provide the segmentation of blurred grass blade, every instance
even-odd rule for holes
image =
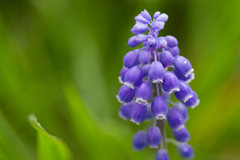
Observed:
[[[33,159],[33,155],[30,155],[30,151],[29,150],[14,131],[1,112],[0,110],[0,159],[3,160],[15,160],[13,159],[20,160],[31,160]]]
[[[61,140],[56,137],[49,134],[48,133],[37,121],[37,119],[34,114],[30,114],[28,118],[31,124],[37,131],[38,136],[37,138],[38,144],[37,149],[38,147],[38,152],[39,160],[68,160],[72,159],[71,153],[66,144]]]

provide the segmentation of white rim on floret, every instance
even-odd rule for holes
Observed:
[[[161,113],[161,114],[156,115],[156,117],[154,117],[158,120],[161,120],[166,119],[166,115],[165,115]]]
[[[147,105],[148,103],[148,101],[143,99],[144,98],[136,98],[135,102],[140,104]]]
[[[126,68],[123,64],[123,68],[129,69],[127,66]]]
[[[199,105],[200,101],[199,98],[194,105],[190,106],[190,108],[194,109],[195,107]]]
[[[152,80],[152,83],[163,83],[163,79],[154,79],[156,80]]]
[[[190,83],[191,81],[195,79],[195,74],[193,72],[191,78],[185,81],[186,83]]]
[[[158,148],[158,145],[149,145],[149,148]]]
[[[190,95],[187,95],[183,101],[184,103],[188,100],[194,96],[192,94],[188,94]]]
[[[181,130],[179,129],[185,128],[185,125],[181,125],[175,130],[177,131]]]
[[[118,113],[119,117],[120,117],[124,120],[126,121],[128,118],[123,115],[122,114],[120,110]]]
[[[136,125],[140,125],[140,123],[131,118],[130,121],[136,124]]]
[[[187,77],[191,74],[194,70],[192,67],[184,76]]]
[[[133,84],[132,84],[128,82],[124,82],[124,84],[128,86],[130,88],[134,89],[134,88]]]
[[[124,84],[124,83],[121,78],[121,76],[118,77],[119,83]]]
[[[125,104],[127,104],[127,102],[122,101],[117,94],[116,97],[120,103]]]
[[[168,92],[170,94],[176,92],[180,91],[181,90],[177,87],[172,89]]]

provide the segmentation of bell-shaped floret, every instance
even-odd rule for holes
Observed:
[[[139,131],[134,135],[132,143],[133,145],[133,150],[138,151],[140,151],[145,148],[147,144],[146,139],[146,133],[143,131]]]
[[[154,117],[155,115],[155,118],[159,120],[160,119],[165,119],[168,112],[168,106],[166,100],[161,96],[156,96],[152,101],[151,110]]]
[[[136,36],[132,36],[128,41],[128,45],[131,47],[135,47],[141,43],[147,40],[148,38],[148,36],[143,34],[139,34]]]
[[[148,37],[145,45],[150,48],[153,48],[157,46],[157,41],[152,35],[148,35]]]
[[[167,150],[163,149],[159,149],[157,152],[155,160],[169,160],[169,156]]]
[[[159,17],[161,13],[158,11],[156,11],[153,16],[154,19],[158,18],[158,15]]]
[[[187,76],[190,75],[194,70],[192,67],[191,63],[186,58],[182,56],[179,56],[175,57],[175,58],[173,62],[173,64],[175,68],[178,73],[185,76],[185,77],[189,77]]]
[[[142,81],[144,82],[140,82],[142,83],[137,87],[135,95],[136,99],[135,103],[136,101],[137,103],[147,105],[149,100],[151,99],[151,84],[149,82],[145,81]]]
[[[154,30],[155,29],[159,31],[163,29],[165,25],[165,23],[160,21],[155,21],[153,22],[152,22],[151,26]]]
[[[140,63],[145,64],[149,63],[149,61],[151,57],[151,51],[147,50],[143,50],[140,54],[139,59]]]
[[[135,93],[135,90],[131,88],[130,89],[127,85],[123,85],[120,89],[118,95],[116,96],[120,103],[127,103],[131,101],[134,97]]]
[[[148,74],[148,73],[151,65],[149,64],[147,64],[143,66],[142,67],[143,78],[144,78],[149,75]]]
[[[139,67],[137,66],[133,66],[135,67],[130,68],[125,75],[124,80],[125,80],[124,84],[133,89],[134,89],[134,86],[138,86],[141,83],[142,79],[142,69]]]
[[[130,102],[126,104],[123,104],[120,108],[119,115],[121,118],[125,120],[130,119],[130,115],[133,107],[135,104],[135,102],[133,101]]]
[[[174,68],[173,70],[175,75],[179,78],[178,79],[185,81],[186,83],[190,83],[193,79],[194,81],[195,76],[194,73],[192,73],[186,77],[183,75],[182,75]]]
[[[180,91],[175,92],[174,94],[178,100],[185,102],[190,99],[193,95],[192,94],[192,90],[190,86],[185,82],[181,80],[179,80],[180,84]]]
[[[158,148],[158,146],[160,143],[162,138],[161,135],[160,129],[157,127],[150,127],[147,132],[146,135],[147,143],[149,146],[149,148]]]
[[[178,54],[179,56],[180,50],[178,46],[174,46],[176,47],[171,47],[173,48],[169,47],[166,49],[171,53],[173,57],[176,57]]]
[[[145,24],[149,24],[151,22],[145,18],[140,14],[134,18],[137,22],[140,22]]]
[[[193,159],[194,157],[194,153],[193,149],[189,144],[185,143],[182,143],[178,145],[177,148],[179,154],[182,158],[187,159]]]
[[[173,58],[172,54],[168,51],[164,51],[160,53],[160,61],[164,67],[164,68],[169,67],[172,65],[173,61],[174,58]]]
[[[162,89],[162,97],[166,100],[170,100],[171,96],[170,94]]]
[[[186,128],[182,128],[178,130],[172,130],[173,135],[176,140],[180,142],[186,142],[190,140],[190,135],[187,129]]]
[[[175,130],[180,130],[180,129],[185,127],[184,123],[184,119],[181,113],[177,110],[173,108],[171,108],[168,112],[167,116],[167,120],[170,127]]]
[[[173,108],[177,109],[183,116],[185,121],[185,123],[188,119],[189,118],[188,113],[187,107],[182,103],[180,102],[176,102],[173,106]]]
[[[153,83],[159,83],[161,82],[162,84],[164,76],[165,72],[165,71],[162,65],[159,61],[154,61],[156,62],[152,62],[151,65],[151,66],[149,70],[149,74],[148,74],[150,79],[152,82]]]
[[[152,19],[151,16],[148,12],[148,11],[144,9],[145,10],[141,12],[141,15],[146,19],[149,21],[153,20]]]
[[[129,120],[137,124],[138,125],[146,119],[147,111],[147,106],[142,104],[140,104],[136,103],[131,112],[131,120]]]
[[[193,91],[191,91],[191,93],[193,96],[183,104],[187,105],[185,106],[192,108],[192,109],[199,105],[200,101],[198,98],[197,94]]]
[[[139,54],[138,53],[134,51],[131,51],[129,52],[124,56],[123,61],[123,66],[127,68],[130,68],[138,64],[139,64]]]
[[[126,73],[128,70],[128,69],[124,67],[124,68],[121,69],[120,74],[119,81],[120,83],[124,83],[124,77]]]
[[[147,113],[146,120],[152,120],[153,116],[152,112],[151,111],[151,104],[148,104],[147,107]]]
[[[159,37],[157,42],[159,43],[157,45],[159,49],[163,49],[167,47],[167,40],[166,42],[165,38],[161,37]]]
[[[172,48],[173,47],[177,46],[178,44],[178,42],[176,38],[170,35],[169,35],[165,37],[167,42],[167,45]]]
[[[131,30],[132,33],[134,34],[138,34],[145,33],[148,29],[148,25],[146,24],[140,23],[136,23]]]
[[[157,17],[156,20],[157,21],[166,22],[168,19],[168,15],[164,13],[163,13]]]
[[[169,93],[170,94],[180,90],[179,87],[180,87],[180,83],[178,79],[175,75],[174,73],[167,71],[164,76],[163,82],[162,84],[163,90]]]

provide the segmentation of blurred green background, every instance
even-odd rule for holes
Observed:
[[[181,54],[190,60],[195,70],[195,80],[189,84],[198,94],[201,101],[199,106],[193,110],[189,110],[190,120],[186,123],[191,135],[190,144],[194,147],[196,160],[240,160],[240,44],[240,0],[234,0],[140,0],[125,0],[119,1],[108,0],[0,0],[0,160],[11,160],[60,159],[57,154],[58,149],[54,154],[41,140],[48,142],[52,137],[42,132],[38,132],[29,124],[28,115],[34,113],[41,124],[49,133],[63,140],[67,145],[71,153],[62,159],[72,159],[93,160],[97,159],[106,160],[154,160],[156,149],[146,149],[140,152],[133,151],[131,141],[135,132],[144,128],[147,123],[137,126],[133,123],[124,121],[118,117],[119,104],[115,97],[120,86],[117,79],[122,65],[122,58],[131,48],[127,46],[128,38],[133,34],[129,31],[135,23],[134,17],[146,8],[152,16],[157,11],[169,14],[169,19],[160,35],[172,35],[178,38]],[[168,144],[169,152],[171,160],[180,160],[174,145]],[[49,158],[44,157],[44,149],[49,152]],[[168,135],[172,138],[172,134],[168,127]]]

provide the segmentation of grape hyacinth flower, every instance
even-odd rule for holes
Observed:
[[[148,11],[145,10],[135,17],[136,23],[131,30],[134,35],[130,37],[127,43],[132,48],[136,47],[142,44],[140,48],[127,52],[123,59],[123,67],[121,70],[119,78],[119,82],[123,84],[118,93],[117,98],[122,105],[120,108],[119,115],[122,119],[131,121],[139,125],[145,121],[150,121],[148,125],[142,131],[138,131],[134,136],[132,142],[134,151],[142,151],[148,144],[150,148],[158,148],[156,155],[156,160],[169,160],[169,156],[167,150],[167,143],[171,143],[176,145],[180,156],[186,159],[191,159],[194,157],[193,148],[187,143],[190,139],[190,134],[186,127],[186,122],[188,119],[188,108],[194,108],[198,105],[200,101],[197,95],[188,84],[195,78],[193,71],[192,65],[188,59],[179,55],[180,51],[178,44],[178,40],[173,36],[169,35],[159,37],[159,32],[164,29],[165,23],[168,19],[168,15],[164,13],[155,12],[152,18]],[[173,135],[176,140],[167,138],[166,127],[166,121],[171,128]],[[181,102],[172,102],[170,99],[172,94]]]

